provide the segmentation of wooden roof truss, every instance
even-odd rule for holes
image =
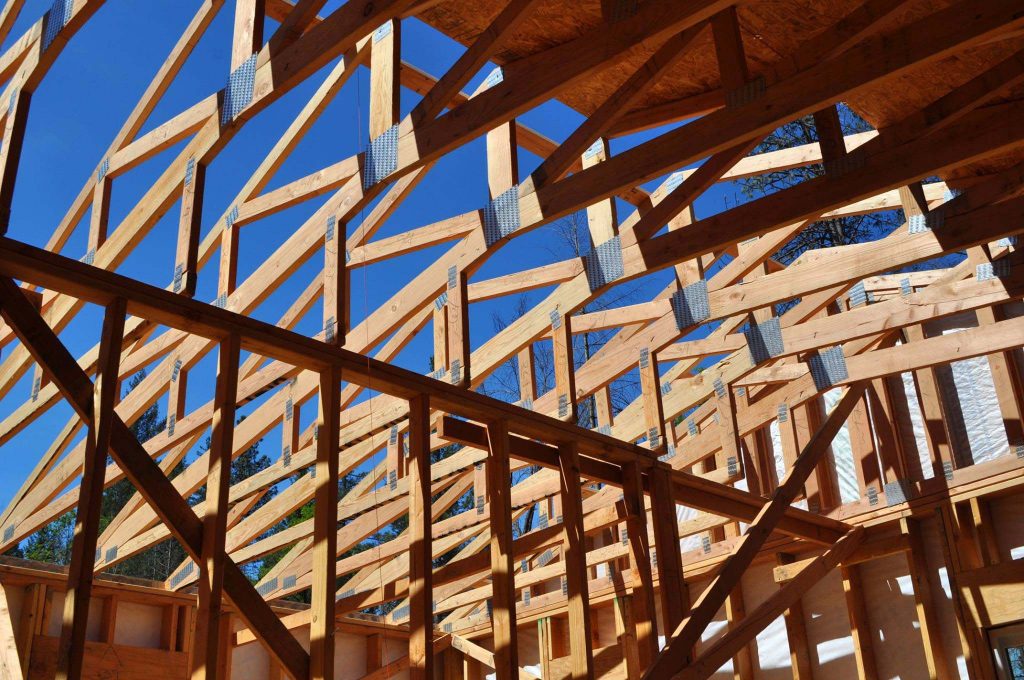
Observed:
[[[1021,445],[1021,389],[1011,354],[1024,336],[1024,319],[1003,317],[999,306],[1020,299],[1024,280],[1012,236],[1024,224],[1023,167],[1016,161],[950,186],[920,180],[1021,150],[1023,104],[1004,98],[1024,75],[1021,52],[937,93],[932,102],[878,131],[842,137],[835,104],[973,47],[1016,40],[1024,21],[1016,0],[961,0],[893,27],[876,7],[914,4],[864,2],[767,71],[754,74],[745,57],[737,9],[730,0],[647,0],[565,42],[504,65],[471,94],[462,91],[542,1],[511,0],[438,79],[401,60],[401,23],[439,4],[434,0],[349,0],[321,18],[324,0],[204,0],[44,249],[0,237],[0,342],[9,347],[0,365],[0,392],[13,406],[0,424],[2,444],[63,401],[75,410],[0,519],[3,550],[74,507],[79,510],[63,632],[66,671],[80,668],[92,574],[173,536],[190,554],[166,585],[199,588],[195,661],[215,670],[224,654],[221,613],[227,605],[248,626],[233,642],[260,641],[283,671],[296,678],[333,678],[333,620],[346,613],[397,600],[390,622],[410,626],[408,665],[414,677],[432,677],[434,639],[450,632],[453,647],[507,678],[521,676],[515,625],[567,614],[574,678],[594,673],[588,608],[613,597],[631,602],[623,648],[630,677],[707,677],[834,566],[905,549],[916,539],[911,508],[948,500],[959,487],[1021,479],[1018,457],[962,467],[944,432],[933,367],[972,356],[989,357],[1011,443]],[[32,93],[66,44],[105,2],[59,2],[0,57],[3,92],[0,211],[7,226]],[[310,76],[324,80],[213,226],[201,224],[206,170],[246,122]],[[444,154],[485,135],[488,205],[393,236],[374,238],[396,208]],[[359,67],[371,72],[367,150],[270,191],[271,180],[319,115]],[[613,155],[607,140],[681,116],[640,102],[710,30],[721,77],[699,117]],[[229,84],[140,136],[149,117],[219,10],[235,13]],[[475,273],[512,238],[585,209],[592,253],[486,281]],[[756,557],[823,549],[763,605],[737,619],[729,634],[694,657],[694,643]],[[553,142],[516,118],[640,51],[650,56],[561,143]],[[908,222],[880,241],[809,252],[787,267],[771,257],[800,230],[821,218],[903,208]],[[350,322],[347,279],[353,270],[442,242],[449,248],[366,318]],[[927,415],[934,473],[927,480],[878,421],[895,413],[885,378],[912,371]],[[822,162],[823,176],[699,219],[692,203],[716,182]],[[247,224],[321,196],[327,197],[249,277],[238,277],[238,245]],[[113,272],[173,208],[179,209],[175,266],[162,290]],[[468,343],[470,303],[549,286],[543,301],[475,348]],[[120,176],[182,141],[183,148],[119,225],[108,224],[110,188]],[[827,450],[844,422],[872,453],[858,459],[859,502],[841,503]],[[615,286],[670,268],[676,280],[653,299],[591,314],[579,310]],[[324,268],[275,325],[248,316],[303,264],[320,257]],[[229,461],[277,426],[283,431],[282,453],[268,469],[231,485]],[[778,125],[812,113],[821,143],[753,156],[750,152]],[[88,302],[106,308],[97,347],[75,358],[58,338]],[[428,325],[433,331],[436,373],[425,377],[387,363]],[[511,405],[472,390],[513,358],[521,369],[520,403]],[[198,408],[185,407],[186,375],[202,358],[217,354],[216,391]],[[125,476],[140,493],[99,533],[99,493]],[[530,373],[532,343],[551,339],[556,387],[540,395]],[[167,394],[168,427],[140,443],[126,426]],[[925,338],[922,323],[966,310],[978,314],[977,329]],[[642,395],[617,414],[608,406],[607,385],[636,369]],[[410,527],[394,540],[341,560],[336,557],[404,514]],[[609,342],[580,366],[574,359],[572,335],[618,328]],[[311,610],[278,618],[265,602],[305,589],[312,592]],[[238,566],[285,547],[290,551],[258,584],[251,585]],[[341,499],[333,480],[384,451],[383,461]],[[949,269],[908,274],[890,272],[958,250],[969,257]],[[787,467],[779,480],[764,433],[777,422]],[[323,307],[323,331],[311,338],[290,330],[315,306]],[[271,534],[267,530],[313,498],[313,519]],[[212,446],[172,480],[165,476],[209,431]],[[579,403],[592,395],[597,402],[597,431],[574,424]],[[534,530],[514,538],[511,523],[533,506],[544,518]],[[217,300],[191,299],[203,271],[217,273]],[[0,37],[9,33],[23,1],[7,0],[0,16]],[[265,490],[308,469],[266,504],[246,514]],[[469,491],[477,507],[439,522],[437,518]],[[88,229],[87,253],[65,252],[74,229]],[[529,176],[517,164],[520,147],[544,159]],[[404,117],[398,105],[401,85],[422,97]],[[118,385],[145,366],[149,373],[123,400]],[[691,601],[684,582],[709,575],[712,583]],[[704,536],[703,551],[680,553],[679,537]],[[826,416],[819,395],[841,389],[839,404]],[[512,487],[509,472],[527,464],[539,470]],[[454,442],[463,447],[432,465],[430,452]],[[288,630],[311,624],[308,653]],[[670,644],[658,650],[657,597]],[[676,503],[702,511],[695,520],[677,521]],[[205,483],[207,500],[191,509],[184,499]],[[259,397],[259,406],[236,424],[236,407]],[[301,428],[299,409],[316,411],[316,427]],[[456,558],[434,570],[431,560],[455,548]],[[623,536],[588,549],[587,535]],[[11,391],[31,371],[32,395]],[[470,641],[491,636],[493,655]],[[596,578],[589,566],[621,566]],[[265,16],[281,25],[262,36]],[[775,304],[800,300],[779,316]],[[706,357],[723,357],[696,373]]]

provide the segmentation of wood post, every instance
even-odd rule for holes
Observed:
[[[172,370],[168,391],[168,403],[166,421],[166,429],[170,436],[174,433],[177,421],[185,416],[186,408],[187,385],[188,371],[180,363],[181,359],[175,358],[175,365]]]
[[[858,680],[876,680],[878,676],[874,652],[873,639],[864,598],[859,565],[854,565],[840,568],[854,648]]]
[[[557,402],[557,409],[555,416],[562,420],[576,422],[578,414],[575,381],[575,372],[574,355],[570,316],[555,309],[551,314],[551,324],[555,381],[555,395]]]
[[[937,614],[933,600],[928,566],[925,557],[924,545],[918,520],[903,517],[900,521],[901,531],[907,538],[910,550],[906,553],[912,581],[919,625],[925,654],[928,675],[931,680],[947,680],[951,677],[939,632]]]
[[[430,434],[429,401],[425,394],[410,399],[409,404],[409,597],[409,667],[411,680],[431,680],[434,676],[433,631],[432,544]]]
[[[340,444],[340,394],[341,370],[333,365],[324,369],[319,376],[319,417],[317,425],[315,474],[313,544],[313,576],[310,637],[310,680],[333,680],[335,664],[335,620],[338,505],[338,483]]]
[[[518,677],[518,647],[516,627],[516,598],[514,556],[511,517],[509,446],[507,424],[503,421],[493,421],[487,424],[489,455],[486,463],[491,535],[490,542],[492,589],[491,614],[494,648],[495,669],[497,680],[513,680]]]
[[[260,50],[263,42],[263,33],[265,0],[236,0],[235,7],[233,44],[231,64],[232,71],[237,68],[252,55]]]
[[[560,493],[562,504],[564,543],[562,554],[564,560],[570,637],[571,673],[572,680],[591,679],[595,676],[591,638],[591,630],[585,538],[583,527],[582,495],[578,451],[573,443],[560,443],[559,449]]]
[[[751,466],[744,464],[745,458],[743,452],[744,445],[738,429],[736,411],[737,403],[732,387],[719,381],[715,386],[717,403],[718,425],[722,447],[722,453],[726,460],[728,465],[737,469],[742,465],[745,474],[754,479],[754,488],[749,489],[755,493],[759,493],[758,476]]]
[[[448,272],[447,299],[446,308],[447,312],[448,364],[450,368],[450,383],[458,385],[468,385],[471,375],[469,363],[471,355],[470,348],[468,282],[466,273],[453,265]]]
[[[103,178],[98,178],[94,188],[89,231],[87,243],[87,261],[91,261],[98,249],[106,241],[109,221],[112,184],[112,179],[106,174]]]
[[[790,651],[790,662],[794,680],[813,680],[804,613],[802,602],[799,598],[784,612],[784,619]],[[792,562],[792,557],[780,554],[777,558],[778,564],[786,564]]]
[[[532,409],[532,404],[537,397],[536,386],[536,378],[534,367],[533,347],[531,343],[518,352],[517,359],[518,379],[520,391],[520,403],[525,406],[529,404]]]
[[[0,235],[5,235],[9,225],[14,189],[18,171],[32,95],[28,90],[15,88],[12,93],[14,99],[13,110],[9,107],[5,122],[2,142],[0,142]]]
[[[995,672],[986,632],[979,627],[960,596],[960,576],[964,569],[965,560],[971,564],[969,555],[961,554],[957,538],[960,528],[955,504],[936,508],[935,515],[942,524],[941,538],[944,558],[951,590],[956,594],[952,599],[957,619],[958,630],[970,680],[992,677]]]
[[[385,458],[387,483],[391,488],[395,488],[398,480],[406,477],[407,463],[404,440],[405,436],[395,424],[391,429],[387,445]],[[413,463],[409,462],[410,469]]]
[[[401,36],[401,20],[393,19],[385,22],[374,32],[371,57],[370,94],[369,139],[374,140],[398,122],[400,111],[400,83],[399,78],[401,62],[400,54]]]
[[[119,392],[119,370],[126,312],[126,304],[124,298],[117,298],[106,307],[100,344],[99,371],[92,402],[92,418],[88,424],[82,475],[65,599],[56,673],[57,680],[77,680],[82,677],[86,631],[92,592],[94,557],[98,533],[107,457],[109,451],[114,408]]]
[[[865,394],[851,414],[847,423],[850,436],[855,471],[857,476],[860,496],[864,498],[870,495],[869,489],[873,489],[873,493],[877,495],[882,489],[881,471],[879,467],[876,444]]]
[[[296,403],[294,387],[290,385],[287,390],[281,421],[282,425],[282,457],[284,462],[290,465],[290,458],[298,452],[300,439],[300,406]]]
[[[749,79],[749,73],[735,6],[731,6],[714,15],[710,21],[723,89],[728,93],[743,87]]]
[[[641,350],[638,364],[640,377],[641,391],[648,444],[649,448],[660,452],[665,450],[667,445],[664,424],[665,420],[663,406],[659,371],[657,358],[650,348],[645,347]]]
[[[945,473],[944,466],[948,464],[951,471],[957,467],[953,458],[949,435],[946,431],[944,413],[940,398],[940,391],[935,373],[932,367],[915,371],[914,377],[920,409],[925,422],[925,436],[932,462],[932,476],[943,477]],[[924,339],[923,327],[919,326],[907,326],[904,332],[908,340],[913,343]],[[914,468],[918,468],[915,461]]]
[[[636,638],[636,623],[633,616],[632,605],[632,596],[616,596],[613,604],[617,641],[621,650],[623,658],[621,669],[627,680],[636,680],[640,677],[642,670],[639,658],[639,649]]]
[[[656,544],[657,565],[663,617],[667,637],[669,631],[675,630],[685,618],[689,604],[688,595],[683,572],[676,506],[672,486],[670,468],[658,466],[650,470],[648,474],[652,511],[652,518]]]
[[[173,290],[189,297],[193,297],[195,293],[198,273],[198,257],[205,187],[206,165],[189,158],[183,185],[174,270]]]
[[[447,373],[449,364],[448,359],[448,323],[447,300],[442,303],[442,298],[438,298],[435,302],[432,318],[433,340],[434,353],[432,359],[432,368],[437,375],[442,376]]]
[[[229,334],[220,344],[214,404],[214,413],[210,449],[208,454],[209,468],[206,480],[207,490],[203,521],[197,615],[195,628],[192,673],[193,680],[215,679],[228,650],[224,648],[221,624],[223,604],[225,545],[237,391],[240,345],[239,335]]]
[[[599,246],[618,235],[618,220],[614,200],[610,197],[588,206],[586,210],[588,221],[588,227],[592,248]],[[583,155],[581,163],[584,169],[592,167],[606,160],[610,156],[610,152],[607,140],[599,137]]]
[[[746,615],[745,607],[741,587],[736,587],[726,600],[725,605],[729,631],[734,631],[740,626]],[[737,644],[732,660],[734,680],[752,680],[753,669],[749,643],[741,645]]]
[[[640,669],[646,669],[658,652],[658,633],[653,582],[651,552],[649,541],[646,504],[641,475],[636,463],[623,465],[623,499],[625,506],[632,589],[632,612],[635,623],[635,638],[638,649],[638,661]]]
[[[0,585],[0,671],[7,680],[24,680],[25,674],[22,669],[22,660],[19,656],[18,640],[15,631],[14,618],[11,612],[11,608],[8,598],[8,586]],[[32,605],[31,601],[26,599],[23,606],[27,609]]]
[[[323,273],[324,285],[324,332],[327,343],[343,348],[350,323],[349,274],[346,261],[347,259],[345,225],[332,214],[326,221],[324,247],[325,260]]]

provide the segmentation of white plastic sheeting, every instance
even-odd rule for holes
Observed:
[[[780,482],[786,478],[787,470],[783,456],[783,450],[781,442],[778,420],[771,421],[769,429],[770,433],[777,478]],[[809,508],[806,499],[802,499],[795,502],[793,506],[805,510]]]
[[[986,357],[975,357],[940,367],[936,370],[952,447],[959,466],[981,463],[1007,453],[1008,444],[989,363]],[[976,317],[971,313],[958,315],[931,323],[928,328],[932,334],[950,334],[977,326]]]
[[[925,675],[925,662],[908,564],[901,554],[862,563],[860,569],[880,678],[911,680]],[[952,445],[960,465],[981,463],[1006,453],[1008,445],[990,368],[985,356],[957,362],[936,371]],[[852,641],[840,574],[834,570],[802,598],[812,665],[816,677],[852,677],[856,674]],[[939,550],[938,526],[926,521],[928,560],[936,568],[928,572],[941,614],[938,634],[942,637],[949,666],[962,678],[968,677],[955,626],[950,585]],[[757,680],[778,680],[791,677],[788,639],[784,619],[780,616],[759,633],[752,644],[754,676]],[[900,375],[921,471],[926,479],[934,476],[924,420],[912,372]],[[844,503],[859,500],[859,488],[849,432],[845,424],[832,442],[832,457],[836,466],[840,495]],[[1021,520],[1024,496],[1004,500],[1016,511],[995,513],[999,520],[1014,527],[999,531],[1002,552],[1014,560],[1024,555],[1024,524]],[[747,612],[752,611],[776,589],[768,566],[754,567],[743,577],[742,586]],[[957,332],[976,325],[973,314],[957,316],[929,326],[930,334]],[[775,467],[780,481],[786,473],[777,420],[771,422],[770,431]],[[724,608],[703,633],[702,644],[718,640],[727,630]],[[837,388],[822,395],[826,411],[832,411],[843,393]],[[698,535],[680,540],[684,552],[702,547]],[[700,512],[684,506],[676,506],[679,521],[695,518]],[[728,662],[713,677],[732,678],[732,662]],[[706,584],[691,586],[695,598]],[[805,500],[796,504],[806,509]]]
[[[682,552],[686,552],[701,549],[702,545],[700,534],[680,538],[680,545]],[[678,523],[694,519],[699,516],[701,512],[688,506],[676,505],[676,514]]]
[[[859,498],[859,489],[848,426],[844,424],[833,440],[831,447],[832,455],[837,473],[838,484],[842,503],[856,502]],[[840,400],[844,392],[840,389],[831,389],[824,394],[826,412],[831,413]]]
[[[1008,445],[990,368],[986,357],[977,357],[950,364],[937,370],[938,381],[953,449],[960,465],[978,464],[1007,453]],[[905,371],[900,376],[922,475],[926,480],[934,476],[926,433],[926,425],[919,401],[913,374]],[[845,424],[833,441],[831,454],[835,463],[841,499],[845,503],[859,500],[859,490],[849,431]],[[941,326],[929,325],[932,333],[954,333],[976,325],[973,315],[959,315],[943,322]],[[776,470],[780,480],[786,473],[777,421],[771,421],[770,431]],[[826,409],[831,412],[841,397],[841,390],[833,388],[822,395]],[[806,509],[806,501],[795,504]]]
[[[979,357],[951,363],[948,369],[939,372],[941,386],[947,411],[958,412],[959,417],[948,418],[951,439],[960,465],[985,462],[1003,454],[1007,451],[1008,444],[990,368],[986,357]],[[956,404],[952,404],[948,396],[956,394]]]
[[[907,401],[913,435],[916,445],[920,467],[923,476],[926,480],[935,476],[931,461],[931,453],[927,441],[925,420],[920,405],[913,375],[907,371],[900,375]]]
[[[989,364],[986,358],[979,357],[951,364],[950,371],[959,396],[963,419],[964,431],[957,433],[959,439],[966,439],[972,461],[976,464],[992,459],[1006,452],[1008,444]]]
[[[778,420],[773,420],[769,428],[776,474],[776,477],[780,482],[784,479],[787,472],[782,450],[781,439]]]

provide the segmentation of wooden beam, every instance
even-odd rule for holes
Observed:
[[[750,490],[756,493],[762,492],[756,474],[746,463],[743,453],[744,447],[737,423],[737,407],[736,398],[732,386],[724,383],[720,380],[714,384],[716,398],[719,430],[722,448],[722,455],[725,459],[727,466],[732,466],[738,469],[742,466],[744,475],[747,479]]]
[[[783,613],[790,653],[790,662],[794,680],[813,680],[806,626],[802,601],[798,599]],[[780,564],[786,564],[792,560],[791,556],[779,555],[777,559]]]
[[[685,584],[681,554],[680,540],[676,510],[676,500],[671,490],[671,474],[667,468],[658,468],[648,473],[651,503],[651,513],[656,544],[657,565],[659,580],[663,619],[666,631],[675,629],[685,619],[689,606],[689,594]]]
[[[259,51],[263,44],[263,32],[265,9],[265,0],[236,0],[235,7],[233,44],[231,60],[231,71],[235,70],[244,62]]]
[[[519,27],[523,21],[530,16],[530,9],[536,4],[536,0],[509,0],[502,10],[459,57],[455,64],[445,73],[423,97],[410,114],[411,121],[415,124],[434,118],[459,95],[462,87],[484,66],[488,60],[502,45],[505,39]]]
[[[382,24],[373,34],[372,43],[370,86],[369,138],[373,141],[397,123],[400,115],[400,73],[401,20],[392,19]]]
[[[534,367],[534,357],[532,343],[523,348],[517,355],[517,372],[520,402],[524,407],[528,405],[532,410],[532,405],[537,395],[536,375]]]
[[[120,362],[126,311],[126,302],[118,298],[106,307],[101,338],[97,380],[94,390],[91,419],[87,430],[85,455],[68,577],[58,655],[56,677],[60,680],[81,678],[83,672],[86,632],[92,592],[94,557],[99,527],[106,462],[109,451],[114,407],[119,394],[118,370]]]
[[[585,540],[583,529],[583,516],[581,483],[578,451],[573,443],[561,443],[559,447],[560,477],[560,496],[562,500],[562,508],[564,543],[562,558],[565,564],[566,594],[567,592],[571,658],[570,677],[574,680],[592,680],[594,676],[593,648],[591,642],[591,613],[589,602]]]
[[[575,367],[574,350],[571,325],[571,317],[560,310],[555,310],[550,313],[555,381],[555,393],[557,404],[556,418],[575,424],[578,416],[578,409],[575,382]]]
[[[468,274],[453,265],[448,272],[447,300],[445,307],[447,318],[446,324],[448,344],[447,357],[450,370],[449,380],[452,385],[464,386],[469,384],[471,376],[470,361],[471,360],[469,325]]]
[[[961,645],[970,679],[989,677],[995,672],[984,634],[968,611],[968,607],[961,597],[952,598]],[[956,535],[959,528],[954,502],[948,505],[936,507],[934,516],[942,525],[941,537],[943,557],[952,593],[961,593],[959,582],[964,564],[963,559],[957,550],[959,542]]]
[[[693,680],[708,678],[761,631],[841,562],[844,557],[855,549],[863,537],[864,531],[862,527],[856,527],[817,559],[795,579],[773,594],[738,625],[730,630],[726,635],[704,650],[696,660],[682,669],[675,677]]]
[[[658,360],[654,352],[646,347],[641,349],[638,363],[640,378],[641,392],[648,445],[651,449],[660,452],[665,451],[668,443],[665,434],[665,418],[662,399],[661,379]]]
[[[638,649],[638,663],[641,670],[646,669],[658,652],[658,633],[647,516],[643,485],[640,473],[635,464],[627,464],[622,467],[623,480],[622,485],[626,516],[626,524],[633,598],[632,610],[635,627],[635,638]]]
[[[0,299],[4,300],[0,313],[37,360],[44,364],[63,394],[79,416],[88,422],[92,421],[91,394],[93,389],[88,378],[53,332],[45,323],[11,280],[0,278]],[[120,418],[115,416],[111,434],[111,452],[132,483],[155,509],[194,560],[200,560],[202,555],[202,523]],[[260,634],[260,639],[276,659],[295,677],[306,677],[308,673],[308,656],[258,594],[248,580],[233,562],[224,559],[224,588],[248,625]]]
[[[925,656],[928,677],[932,680],[946,680],[951,677],[938,627],[938,621],[929,578],[930,570],[927,564],[925,549],[920,527],[917,520],[910,518],[901,518],[900,523],[901,530],[908,540],[910,549],[906,554],[913,586],[917,615]]]
[[[225,546],[237,395],[240,342],[238,336],[232,334],[220,343],[211,441],[208,459],[209,467],[206,480],[207,492],[203,517],[202,548],[199,564],[198,606],[192,658],[192,678],[199,680],[207,678],[216,679],[224,657],[230,653],[230,649],[224,647],[221,632],[223,605]]]
[[[487,428],[489,455],[486,463],[490,512],[490,540],[492,595],[491,616],[494,645],[494,666],[497,680],[514,680],[519,674],[516,620],[515,572],[512,528],[511,521],[509,450],[507,424],[501,420],[488,423]]]
[[[338,488],[340,445],[340,395],[341,371],[332,365],[321,372],[319,378],[319,419],[317,424],[316,449],[313,533],[313,572],[310,638],[310,680],[332,680],[335,675],[335,624],[337,531],[338,519]]]
[[[719,69],[722,88],[727,94],[727,98],[745,85],[750,78],[735,5],[731,6],[713,16],[710,21]]]
[[[868,617],[859,568],[856,564],[841,568],[844,592],[854,648],[858,680],[876,680],[878,676],[873,643],[873,635]]]
[[[87,260],[91,260],[101,245],[106,241],[109,223],[110,207],[112,188],[112,180],[108,175],[95,183],[87,244],[87,251],[86,256]]]
[[[588,465],[598,464],[595,455],[614,461],[636,460],[646,469],[653,461],[648,452],[597,433],[579,430],[566,424],[443,384],[384,363],[341,350],[329,352],[322,343],[243,316],[197,303],[111,273],[92,269],[59,256],[5,240],[0,243],[0,264],[5,272],[94,301],[103,302],[128,290],[130,311],[159,323],[188,327],[191,332],[217,337],[234,328],[244,337],[246,349],[311,369],[317,369],[327,363],[340,362],[348,378],[366,384],[368,366],[375,387],[403,395],[431,388],[441,408],[481,418],[500,416],[515,424],[516,430],[533,437],[550,437],[557,432],[578,440]],[[699,483],[679,475],[676,480],[680,502],[696,504],[712,512],[724,511],[752,518],[760,504],[743,492],[705,483]],[[795,531],[813,540],[822,540],[824,533],[835,537],[841,524],[793,510],[779,527],[783,531]],[[601,474],[586,472],[601,478]]]
[[[23,590],[23,603],[17,633],[17,647],[20,653],[20,669],[9,669],[13,677],[27,677],[33,644],[44,617],[47,586],[43,584],[31,584]]]
[[[434,666],[432,646],[433,633],[432,538],[430,450],[430,417],[428,396],[420,396],[412,399],[409,404],[409,499],[409,616],[410,638],[409,644],[410,676],[413,680],[429,680],[433,678]]]
[[[742,588],[736,588],[726,600],[725,606],[729,632],[736,630],[745,618],[746,614],[742,592]],[[749,643],[741,645],[737,644],[737,648],[732,658],[734,680],[752,680],[753,669]]]
[[[832,440],[861,396],[864,386],[860,382],[849,389],[801,453],[783,483],[749,526],[723,568],[694,604],[688,618],[677,626],[667,645],[646,674],[645,678],[661,677],[665,674],[678,672],[688,664],[690,653],[707,624],[711,621],[768,537],[785,508],[791,504],[800,488],[831,444]]]
[[[613,613],[615,620],[616,638],[622,652],[623,662],[620,668],[627,680],[635,680],[639,678],[642,671],[639,659],[639,651],[635,634],[635,622],[632,611],[632,596],[618,596],[614,599],[613,608]]]
[[[337,220],[336,216],[332,215],[326,219],[325,229],[324,250],[325,259],[323,274],[324,301],[323,306],[325,340],[330,344],[343,348],[349,327],[350,319],[349,281],[350,275],[347,263],[347,252],[345,248],[345,225]]]
[[[192,170],[190,178],[187,171],[183,185],[180,216],[176,249],[173,290],[189,297],[194,296],[198,277],[198,252],[202,218],[205,187],[206,166],[190,158]]]
[[[0,669],[6,679],[13,680],[24,680],[25,675],[22,669],[22,660],[19,654],[18,642],[15,628],[14,619],[8,599],[8,590],[11,586],[6,584],[0,587]],[[32,600],[26,597],[23,603],[23,611],[27,611],[35,604]],[[34,588],[28,588],[23,591],[27,594],[34,594]]]
[[[24,89],[15,89],[10,96],[14,97],[13,108],[5,118],[2,143],[0,147],[0,235],[5,235],[9,226],[13,198],[28,117],[32,93]]]
[[[592,251],[593,249],[618,235],[618,219],[614,199],[608,198],[588,206],[586,210]],[[600,138],[583,153],[582,167],[586,169],[606,160],[611,155],[607,139]]]

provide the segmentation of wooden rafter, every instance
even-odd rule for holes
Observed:
[[[0,395],[13,401],[25,375],[33,392],[0,420],[0,444],[11,442],[64,400],[75,410],[0,518],[1,547],[8,548],[69,510],[79,510],[56,667],[59,677],[77,677],[88,662],[85,627],[93,575],[173,536],[189,554],[164,585],[172,590],[199,584],[195,613],[168,609],[167,646],[188,645],[195,678],[228,674],[232,647],[258,640],[270,651],[272,674],[333,678],[336,629],[349,612],[390,604],[389,622],[408,626],[408,656],[384,664],[381,637],[368,657],[367,678],[408,668],[412,677],[471,677],[486,665],[500,678],[531,677],[516,628],[539,620],[544,673],[596,678],[617,653],[624,677],[706,677],[732,657],[738,678],[751,675],[750,640],[784,612],[795,678],[811,674],[800,597],[832,568],[841,568],[859,678],[878,675],[857,565],[881,555],[907,553],[928,675],[947,677],[914,496],[934,498],[953,590],[1003,569],[981,488],[1015,483],[1010,458],[971,466],[957,454],[938,377],[952,361],[987,357],[1008,443],[1024,445],[1024,398],[1016,356],[1024,324],[1006,310],[1024,291],[1016,234],[1024,216],[1020,86],[1024,81],[1018,1],[960,0],[938,10],[902,11],[914,2],[854,2],[844,17],[825,9],[787,40],[763,41],[759,4],[726,1],[602,3],[599,17],[565,3],[496,1],[452,24],[462,8],[432,0],[348,0],[323,16],[325,0],[204,0],[42,250],[6,237],[33,94],[66,45],[105,2],[81,0],[37,20],[0,58],[5,101],[0,150],[0,347]],[[321,70],[326,76],[213,224],[206,224],[214,162],[248,122]],[[362,151],[278,184],[274,177],[353,73],[369,68],[369,112]],[[233,13],[228,65],[235,78],[252,66],[252,95],[244,102],[232,88],[209,94],[162,121],[148,120],[222,7]],[[392,231],[393,216],[452,152],[468,153],[484,139],[487,193],[484,205]],[[589,253],[483,279],[477,273],[513,240],[540,239],[539,229],[573,213],[586,214]],[[772,256],[816,221],[902,209],[905,223],[877,241],[808,251],[787,266]],[[357,319],[350,314],[350,273],[432,247],[444,252],[395,283],[389,298]],[[176,206],[172,271],[163,290],[114,273]],[[696,209],[715,184],[820,165],[813,178],[710,215]],[[413,16],[454,35],[466,48],[438,79],[413,66],[402,28]],[[307,210],[263,263],[249,271],[240,245],[266,217]],[[507,326],[481,338],[473,305],[538,290],[540,301]],[[111,194],[121,178],[172,149],[155,180],[118,223],[111,219]],[[91,302],[108,310],[98,344],[75,359],[59,339]],[[558,99],[585,114],[559,142],[548,138],[520,117]],[[282,455],[265,470],[231,483],[231,461],[280,426]],[[763,555],[779,562],[779,588],[757,608],[745,608],[739,584]],[[971,619],[971,603],[956,598],[956,626],[971,673],[985,675],[982,625]],[[844,425],[849,431],[859,499],[843,502],[829,443]],[[0,665],[23,674],[39,624],[9,636],[0,615]],[[817,142],[755,154],[765,134],[809,115]],[[96,508],[103,488],[127,477],[139,492],[100,533]],[[434,372],[426,377],[392,364],[421,331],[432,335]],[[926,466],[916,456],[900,375],[910,376],[926,425]],[[125,425],[166,397],[166,429],[139,443]],[[301,270],[305,278],[275,325],[251,317]],[[653,296],[596,310],[620,284],[656,281]],[[479,393],[512,361],[518,394],[504,401]],[[410,528],[372,550],[341,556],[405,514]],[[265,601],[309,590],[311,609],[280,616]],[[875,129],[843,137],[843,103],[879,122]],[[211,395],[188,376],[216,349],[219,373]],[[284,555],[254,588],[238,567],[279,551]],[[906,275],[904,268],[965,249],[970,257],[959,265]],[[730,632],[698,650],[701,633],[724,604]],[[967,313],[979,324],[956,334],[930,335],[934,322]],[[635,370],[641,389],[629,405],[612,400],[612,385]],[[777,323],[778,346],[762,357],[752,329]],[[610,647],[591,619],[613,606],[617,638]],[[105,599],[102,642],[115,644],[117,603]],[[24,3],[8,0],[0,11],[0,38],[10,32]],[[201,279],[216,280],[216,305],[194,299]],[[311,501],[313,517],[282,530],[274,527]],[[356,469],[366,476],[340,498],[336,479]],[[144,368],[148,375],[119,401],[116,385]],[[323,319],[313,338],[295,331],[314,309]],[[544,24],[555,8],[573,30],[557,35]],[[472,92],[461,90],[489,63],[499,67]],[[186,456],[209,429],[211,449],[191,461]],[[712,583],[691,605],[688,585],[706,576]],[[847,393],[827,415],[822,394],[838,388]],[[826,355],[842,362],[842,375],[820,375]],[[597,331],[608,334],[599,351],[578,350]],[[289,632],[309,626],[308,655]],[[550,344],[551,384],[537,378]],[[620,146],[617,138],[657,127],[658,131]],[[205,485],[207,499],[191,508],[184,500]],[[781,473],[769,432],[778,425]],[[701,551],[679,550],[688,537],[700,538]],[[474,507],[448,517],[467,493]],[[85,263],[65,251],[84,241]],[[593,432],[576,421],[593,410]],[[233,616],[248,628],[229,636]],[[529,169],[521,149],[541,159]]]

